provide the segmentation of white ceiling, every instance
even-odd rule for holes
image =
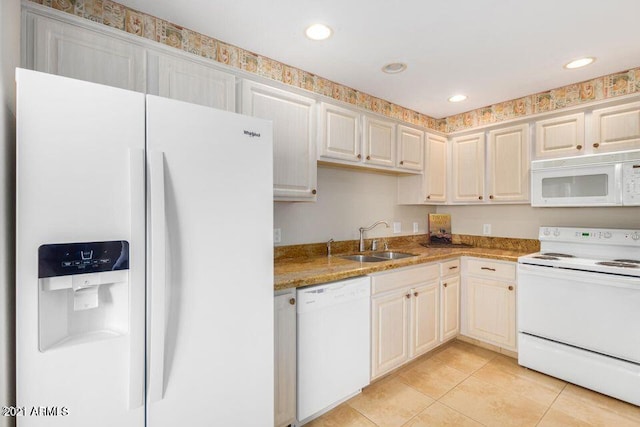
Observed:
[[[640,0],[460,0],[456,1],[402,0],[398,1],[366,0],[119,0],[125,5],[345,85],[437,118],[443,117],[603,75],[640,66]],[[323,42],[310,41],[304,37],[305,27],[314,22],[324,22],[334,29],[333,37]],[[597,62],[583,69],[565,70],[562,66],[573,58],[595,55]],[[396,76],[381,73],[381,67],[388,62],[406,62],[409,68]],[[448,103],[448,97],[457,93],[468,94],[468,100],[457,104]]]

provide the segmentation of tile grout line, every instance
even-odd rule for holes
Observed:
[[[565,385],[563,387],[548,407],[542,415],[541,417],[536,424],[536,426],[538,426],[544,418],[555,403],[562,393],[566,388],[569,383],[565,381]]]
[[[461,415],[478,423],[483,426],[487,426],[487,424],[485,424],[472,417],[461,412],[454,408],[439,400],[437,402],[448,408],[453,411]]]

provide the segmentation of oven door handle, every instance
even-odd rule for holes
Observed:
[[[519,263],[517,267],[517,275],[519,283],[525,276],[536,276],[545,279],[549,278],[570,280],[596,284],[603,286],[609,286],[639,289],[640,283],[640,277],[634,277],[588,271],[584,271],[561,268],[526,264]]]

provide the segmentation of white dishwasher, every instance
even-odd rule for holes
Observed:
[[[370,382],[370,277],[359,277],[352,279],[328,283],[316,286],[297,289],[297,355],[298,359],[297,416],[299,421],[304,422],[313,415],[357,393]]]

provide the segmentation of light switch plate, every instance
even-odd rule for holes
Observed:
[[[274,243],[281,243],[281,229],[279,228],[277,228],[273,230],[273,239]]]
[[[419,223],[417,222],[413,222],[413,233],[418,233],[419,231]]]
[[[491,224],[483,224],[483,234],[486,235],[491,235],[492,231],[491,230]]]
[[[394,222],[393,225],[393,233],[396,234],[401,233],[401,222]]]

